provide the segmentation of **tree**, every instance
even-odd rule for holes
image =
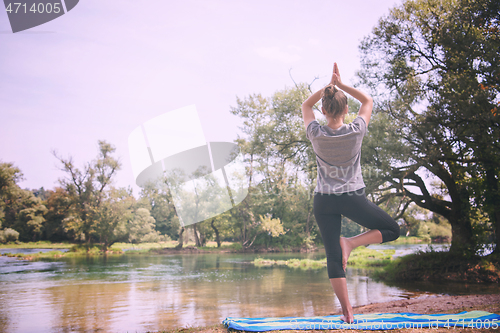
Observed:
[[[398,143],[407,147],[407,151],[401,154],[404,149],[390,150],[390,145],[382,145],[378,154],[373,154],[372,165],[385,169],[390,186],[384,190],[392,189],[397,196],[409,198],[419,206],[439,214],[449,220],[452,227],[452,245],[450,251],[476,252],[478,244],[478,236],[475,231],[473,218],[476,209],[485,210],[496,229],[497,245],[500,234],[500,213],[498,185],[500,177],[500,116],[498,112],[500,51],[499,24],[499,5],[497,1],[443,0],[413,0],[391,10],[389,15],[381,19],[371,34],[361,44],[362,61],[361,82],[371,88],[378,101],[377,109],[389,116],[388,130]],[[441,181],[443,189],[436,189],[437,193],[427,186],[419,172],[426,170]]]
[[[141,198],[147,202],[147,206],[151,215],[155,221],[155,230],[159,231],[161,235],[168,235],[169,238],[176,240],[179,238],[180,226],[179,218],[176,214],[175,207],[169,191],[165,186],[159,186],[153,182],[148,182],[142,189],[140,194]]]
[[[118,241],[126,241],[129,234],[127,226],[127,222],[131,220],[133,215],[132,212],[136,201],[134,197],[124,189],[118,189],[112,188],[106,191],[101,199],[100,204],[92,207],[91,215],[92,219],[92,230],[89,236],[97,238],[102,245],[102,251],[106,252],[111,245]]]
[[[71,157],[67,159],[60,157],[54,152],[54,156],[61,162],[63,166],[62,170],[66,173],[66,178],[59,180],[62,187],[68,194],[71,199],[71,211],[68,217],[64,221],[66,229],[74,233],[79,238],[82,234],[89,247],[92,242],[92,236],[99,227],[102,232],[105,223],[104,216],[113,216],[110,210],[114,207],[113,202],[109,202],[104,205],[104,201],[108,198],[106,192],[112,184],[113,177],[120,168],[120,162],[111,155],[116,149],[110,144],[104,141],[98,141],[99,153],[95,160],[86,164],[82,171],[75,166]],[[100,221],[97,227],[95,223],[96,219]],[[110,226],[115,225],[114,219]]]
[[[67,191],[60,187],[56,187],[55,189],[46,191],[47,200],[46,198],[45,203],[47,210],[44,216],[46,220],[44,227],[44,238],[53,241],[59,241],[75,239],[76,235],[71,231],[66,229],[63,222],[70,215],[71,211],[72,199]]]
[[[26,241],[35,240],[41,236],[45,219],[43,216],[47,209],[42,203],[41,199],[35,197],[31,191],[21,189],[16,183],[24,178],[19,168],[15,167],[12,163],[0,163],[0,223],[6,228],[12,229],[19,233],[19,240]]]
[[[160,238],[160,233],[157,231],[155,231],[155,219],[151,215],[148,209],[144,208],[139,208],[135,211],[133,219],[129,221],[129,241],[133,243],[150,242],[158,242]]]
[[[269,99],[259,94],[249,96],[245,99],[237,98],[237,106],[230,111],[244,120],[242,130],[245,135],[236,140],[247,164],[248,188],[249,194],[242,204],[230,211],[235,219],[235,227],[240,230],[240,239],[244,247],[254,243],[261,236],[260,221],[255,216],[269,214],[282,220],[285,228],[293,231],[283,236],[290,237],[286,243],[306,241],[314,228],[312,208],[312,195],[316,179],[316,158],[309,141],[306,137],[302,119],[297,112],[310,91],[310,87],[304,83],[292,88],[286,88],[273,94]]]

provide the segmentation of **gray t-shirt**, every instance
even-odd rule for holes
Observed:
[[[360,162],[362,140],[366,132],[366,124],[363,118],[358,116],[351,124],[344,124],[339,128],[334,130],[327,126],[322,126],[316,119],[309,123],[306,132],[306,136],[311,142],[316,155],[318,170],[317,186],[314,191],[321,193],[342,193],[354,191],[365,187],[362,176]]]

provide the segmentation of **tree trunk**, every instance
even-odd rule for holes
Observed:
[[[309,208],[308,213],[306,224],[306,234],[308,238],[310,235],[310,222],[311,212],[311,208]]]
[[[498,180],[496,177],[496,173],[495,166],[487,163],[486,168],[486,191],[485,189],[486,203],[485,201],[486,210],[492,223],[494,231],[494,240],[495,244],[494,253],[500,253],[500,195],[498,185]]]
[[[204,234],[200,232],[200,243],[201,247],[204,247],[206,244],[206,239],[205,234]]]
[[[201,244],[198,234],[196,227],[196,224],[193,224],[192,230],[193,230],[195,241],[195,246],[197,247],[201,247]]]
[[[87,254],[88,253],[91,247],[90,239],[91,237],[90,238],[90,234],[87,230],[85,233],[84,231],[85,240],[86,244],[85,245],[87,250]]]
[[[211,223],[211,227],[212,227],[215,233],[217,245],[218,248],[220,248],[221,244],[219,232],[217,228],[215,227],[214,223],[215,219],[212,219]]]
[[[466,189],[462,189],[460,199],[455,198],[450,215],[448,219],[451,225],[451,243],[450,252],[460,252],[464,254],[474,252],[476,245],[473,238],[472,231],[472,225],[469,217],[470,209],[468,193]]]
[[[179,244],[174,248],[177,249],[181,249],[183,246],[183,234],[185,229],[186,228],[182,227],[180,232],[179,234],[179,238],[178,240]]]

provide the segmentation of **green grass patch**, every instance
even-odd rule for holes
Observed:
[[[392,261],[392,257],[395,253],[395,249],[389,250],[377,250],[371,249],[363,246],[357,248],[351,252],[348,262],[348,266],[359,267],[380,267],[385,266]]]
[[[26,260],[36,260],[44,258],[51,259],[55,259],[63,257],[69,258],[72,257],[93,256],[112,255],[120,255],[124,253],[121,249],[115,248],[104,253],[100,245],[95,245],[89,249],[84,245],[72,245],[69,251],[65,252],[57,251],[53,251],[34,253],[24,254],[26,253],[18,253],[16,254],[6,253],[2,255],[10,257],[15,257]]]
[[[385,243],[383,243],[389,245],[408,244],[415,244],[426,243],[430,243],[430,238],[419,237],[411,236],[408,237],[404,236],[400,236],[399,238],[393,241]]]
[[[70,248],[75,244],[65,242],[61,243],[53,243],[49,241],[40,241],[36,242],[12,242],[5,244],[0,244],[0,248],[14,248],[19,249],[17,248],[30,249],[34,248],[49,249],[63,249]]]
[[[109,248],[112,250],[130,250],[126,252],[128,252],[132,250],[146,250],[158,248],[171,247],[171,242],[161,242],[157,243],[141,243],[137,244],[127,243],[115,243]]]
[[[348,263],[349,267],[357,268],[378,267],[383,267],[390,263],[395,252],[395,250],[375,250],[364,247],[359,247],[351,252]],[[260,258],[256,258],[253,262],[254,265],[258,267],[275,266],[273,265],[305,269],[319,269],[327,266],[326,258],[318,260],[304,259],[275,260]]]
[[[48,252],[43,252],[26,254],[20,253],[14,254],[8,253],[2,254],[5,256],[9,257],[13,257],[26,260],[35,260],[43,258],[51,258],[49,259],[59,258],[65,255],[66,254],[60,251],[50,251]]]

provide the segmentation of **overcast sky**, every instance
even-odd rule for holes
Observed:
[[[334,61],[338,63],[344,83],[354,82],[356,70],[360,68],[358,47],[363,37],[367,36],[380,18],[400,2],[395,0],[305,1],[278,0],[188,1],[114,1],[82,0],[73,10],[55,20],[23,32],[12,34],[5,9],[0,10],[0,162],[13,162],[23,172],[25,180],[20,183],[20,187],[53,189],[64,174],[51,151],[55,150],[64,157],[72,156],[79,167],[97,156],[97,140],[106,140],[117,148],[116,155],[123,162],[115,186],[132,186],[137,194],[128,151],[128,135],[137,127],[148,120],[164,113],[192,104],[196,104],[206,141],[232,141],[237,138],[239,120],[228,111],[236,104],[236,97],[244,98],[257,92],[270,97],[274,92],[293,85],[289,70],[296,82],[311,82],[317,75],[321,78],[312,86],[318,89],[328,82]],[[178,126],[189,126],[189,119]]]

